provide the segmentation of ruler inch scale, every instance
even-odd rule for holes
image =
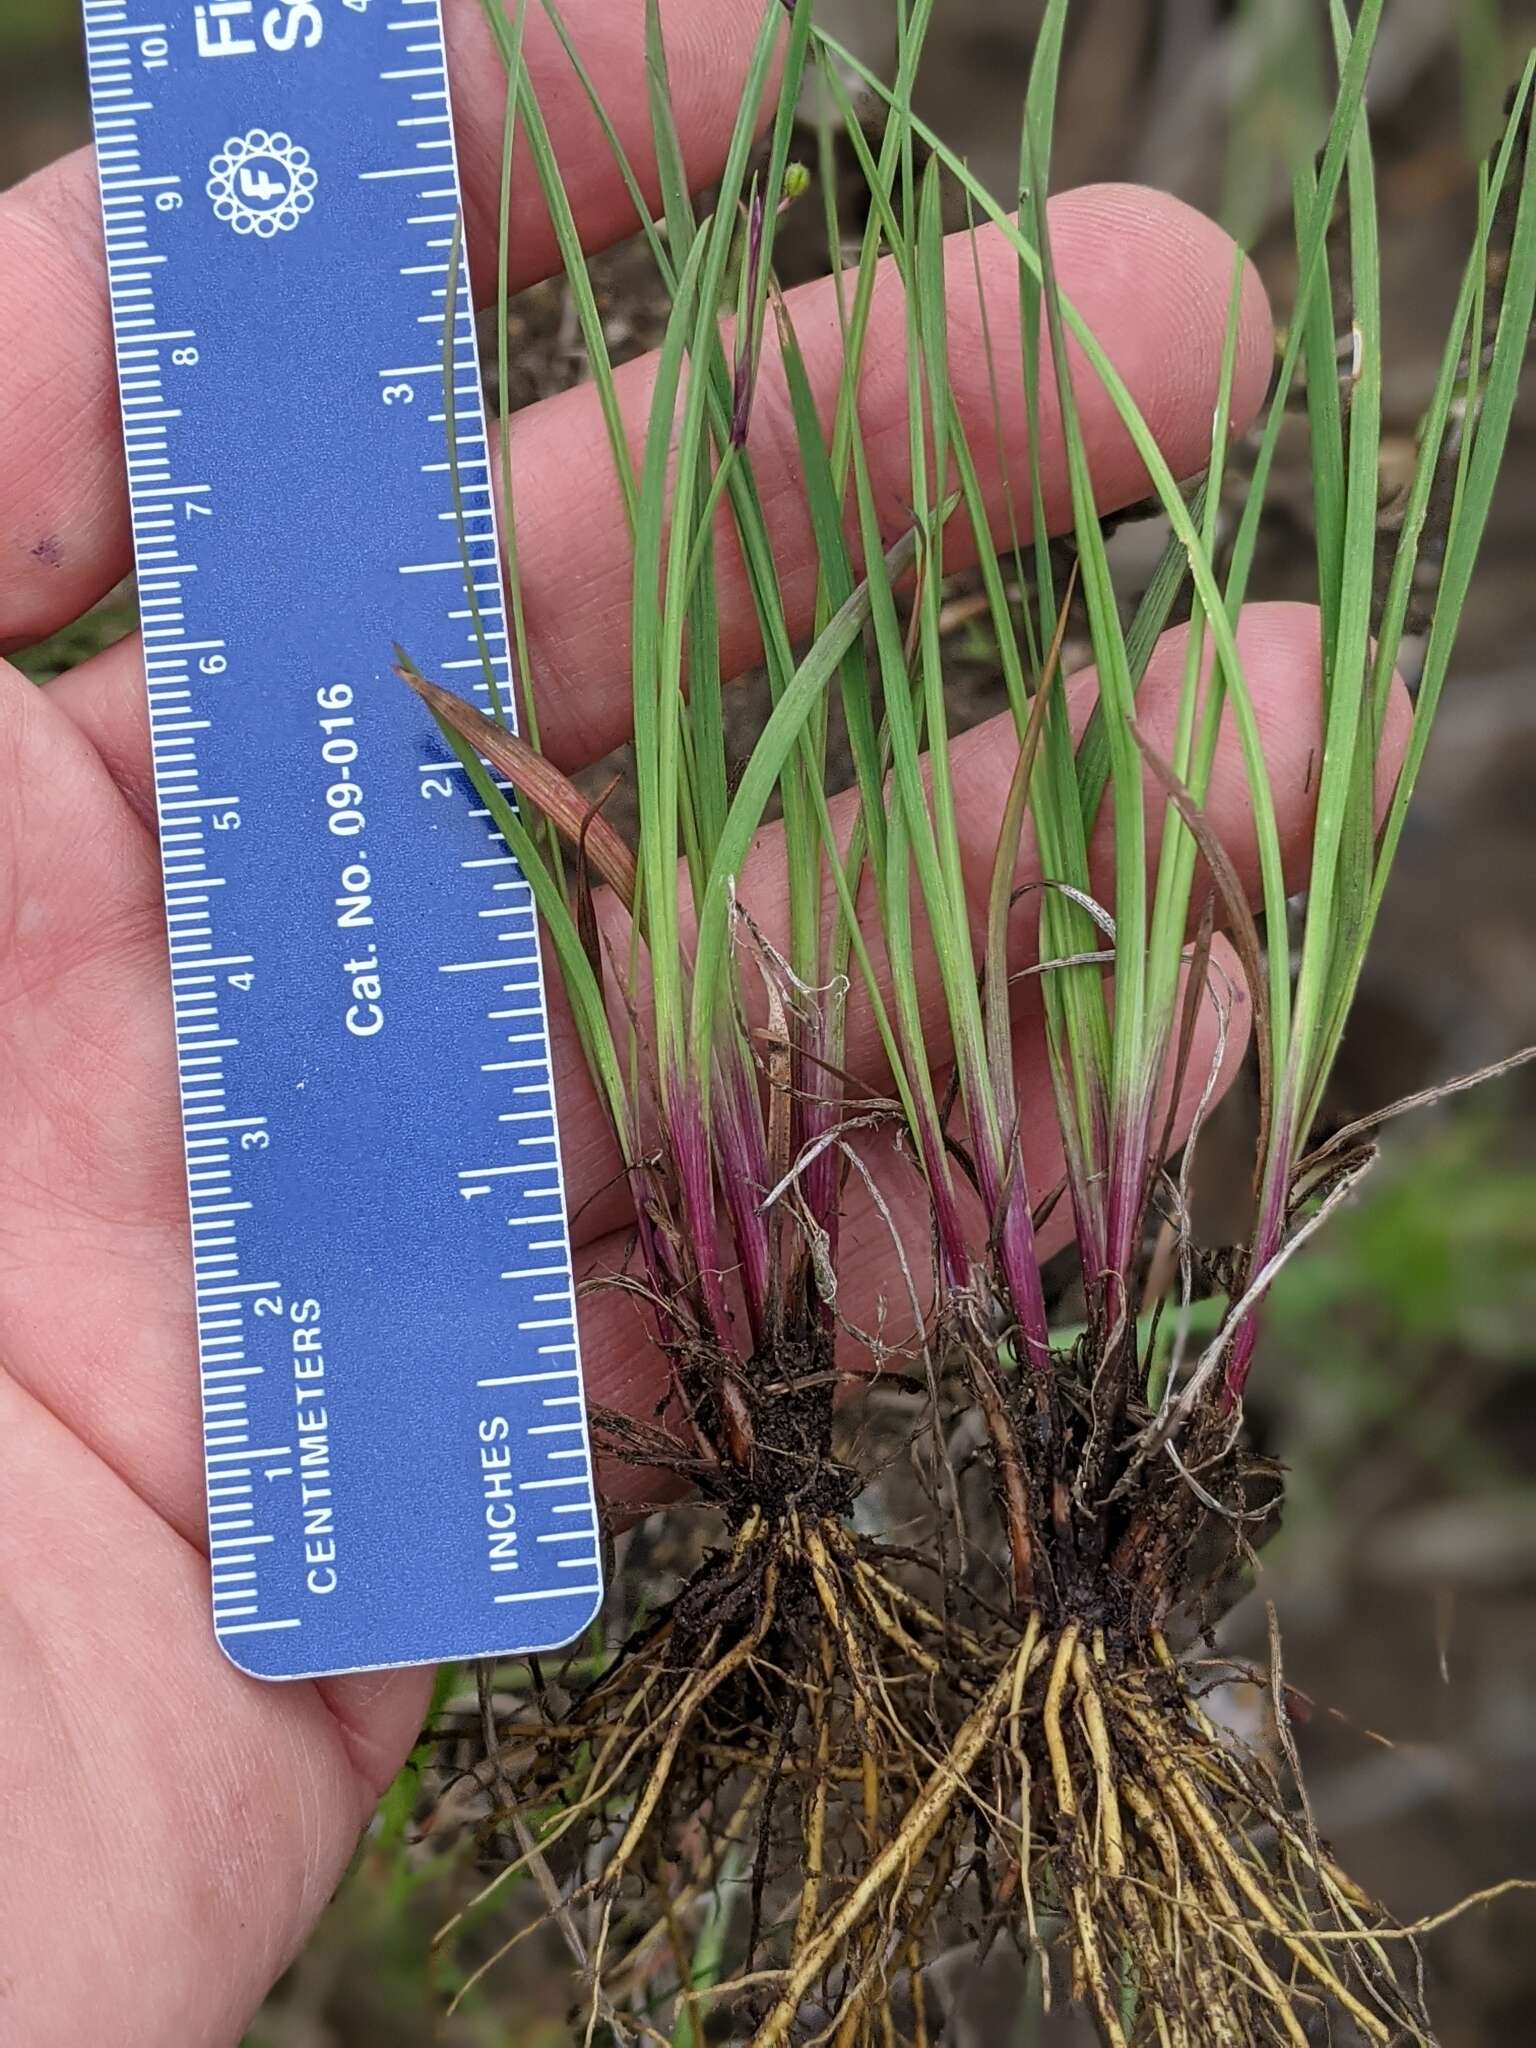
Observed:
[[[439,0],[82,0],[143,637],[178,1056],[200,1365],[214,1633],[227,1656],[252,1677],[286,1679],[554,1649],[580,1636],[602,1604],[601,1564],[541,956],[531,891],[420,701],[391,672],[397,642],[428,675],[475,669],[479,699],[511,693],[495,507],[466,264],[449,277],[462,211]]]

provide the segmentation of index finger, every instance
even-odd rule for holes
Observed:
[[[29,644],[77,616],[127,572],[131,555],[93,152],[80,150],[0,196],[0,648]],[[674,116],[691,175],[702,184],[719,170],[735,122],[739,90],[762,19],[761,0],[662,0]],[[493,295],[496,236],[506,79],[478,0],[444,0],[446,43],[473,276],[479,300]],[[585,245],[600,248],[635,225],[631,203],[606,141],[548,19],[536,4],[528,6],[524,53],[552,134],[566,188]],[[650,199],[655,197],[645,65],[644,9],[638,0],[587,0],[578,37],[583,61]],[[535,282],[558,266],[555,239],[530,162],[521,153],[512,180],[510,245],[513,289]]]

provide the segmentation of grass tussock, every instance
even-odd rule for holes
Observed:
[[[513,547],[514,714],[488,657],[478,706],[447,694],[403,659],[533,887],[634,1207],[625,1288],[667,1368],[668,1397],[651,1417],[598,1417],[615,1452],[700,1496],[721,1536],[663,1610],[536,1678],[535,1711],[488,1731],[486,1838],[514,1846],[472,1917],[481,1923],[514,1872],[531,1873],[576,1959],[586,2040],[880,2045],[935,2039],[925,1978],[940,1947],[1010,1943],[1117,2048],[1430,2039],[1410,1943],[1334,1863],[1307,1816],[1275,1652],[1271,1753],[1217,1723],[1208,1696],[1222,1669],[1188,1653],[1228,1606],[1280,1510],[1281,1475],[1248,1445],[1242,1411],[1271,1282],[1369,1168],[1372,1128],[1313,1131],[1428,739],[1503,449],[1536,294],[1536,196],[1528,68],[1489,166],[1414,469],[1383,554],[1380,505],[1382,335],[1366,81],[1382,0],[1331,11],[1336,103],[1294,177],[1297,297],[1268,400],[1240,465],[1231,444],[1242,269],[1236,268],[1204,478],[1176,480],[1110,358],[1058,287],[1045,197],[1066,5],[1048,6],[1021,118],[1018,208],[998,204],[912,110],[931,0],[902,7],[895,83],[874,80],[797,4],[768,6],[721,185],[697,211],[673,134],[660,14],[646,9],[660,212],[620,156],[670,308],[643,445],[632,448],[553,148],[522,56],[526,7],[486,4],[509,73],[505,162],[523,140],[559,236],[633,540],[632,695],[638,835],[631,845],[542,756]],[[1303,418],[1311,447],[1324,682],[1315,814],[1302,875],[1286,875],[1279,807],[1236,634],[1281,427]],[[958,217],[1015,264],[1019,341],[1005,361],[986,340],[990,386],[1059,421],[1070,531],[1051,541],[1040,460],[1013,478],[1000,531],[975,418],[956,401],[943,230]],[[982,900],[964,859],[945,680],[947,563],[967,527],[1008,704],[1011,773]],[[1248,1242],[1203,1247],[1190,1220],[1188,1167],[1238,1009],[1250,1016],[1262,1105]],[[833,192],[836,151],[856,162],[864,204],[854,225],[825,200],[843,360],[832,404],[819,401],[773,261],[778,222]],[[819,565],[813,632],[793,630],[753,468],[753,414],[770,352],[796,442]],[[1135,606],[1117,586],[1081,422],[1089,379],[1137,448],[1169,541]],[[898,283],[910,429],[899,532],[882,515],[858,401],[881,269]],[[745,563],[772,708],[744,764],[726,752],[717,534]],[[910,1309],[910,1336],[858,1326],[843,1263],[854,1211],[890,1240],[889,1297]],[[1402,765],[1378,816],[1378,768],[1406,618],[1427,592],[1432,617]],[[1233,734],[1254,841],[1252,900],[1208,808],[1222,732]],[[1177,611],[1190,624],[1170,738],[1154,744],[1137,700],[1157,638]],[[1070,623],[1092,642],[1098,702],[1075,731],[1059,671]],[[1077,1257],[1071,1307],[1043,1249],[1065,1216]],[[815,84],[815,164],[791,159],[797,106]],[[1050,1092],[1025,1094],[1016,1053],[1027,1021]],[[1045,1117],[1061,1167],[1036,1186],[1032,1119]],[[772,893],[753,854],[770,811],[781,821]],[[829,804],[834,744],[851,762],[851,810]],[[517,480],[504,434],[498,486],[511,533]],[[1115,855],[1108,888],[1089,852],[1106,817]],[[870,1421],[877,1395],[900,1412],[895,1449]],[[585,76],[554,0],[541,6]],[[753,116],[778,76],[765,142]]]

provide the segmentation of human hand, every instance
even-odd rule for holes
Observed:
[[[0,1546],[0,2038],[32,2048],[189,2048],[231,2041],[313,1924],[420,1723],[429,1682],[423,1671],[268,1687],[226,1663],[209,1626],[195,1340],[166,963],[139,647],[125,641],[40,692],[0,662],[0,1398],[5,1494]],[[0,198],[0,645],[26,644],[78,614],[128,568],[128,528],[93,171],[83,151]],[[545,746],[569,770],[621,740],[628,709],[629,545],[593,393],[579,390],[524,411],[514,424],[522,565]],[[1215,398],[1232,256],[1222,233],[1169,198],[1103,187],[1057,201],[1052,230],[1063,284],[1114,358],[1178,474],[1201,467]],[[1241,636],[1289,852],[1305,848],[1320,693],[1316,618],[1301,607],[1254,607]],[[666,12],[678,129],[700,182],[718,170],[762,0],[671,0]],[[584,1275],[617,1265],[628,1234],[623,1188],[570,1028],[555,1015],[566,1170]],[[447,0],[472,260],[494,251],[503,82],[475,0]],[[595,247],[630,225],[622,184],[536,9],[526,31],[535,83],[558,120],[566,178],[584,237]],[[770,359],[759,378],[751,440],[791,608],[808,628],[815,602],[815,547],[794,477],[789,410]],[[969,245],[952,268],[953,380],[1001,522],[1004,472],[1022,473],[1023,396],[1005,391],[997,451]],[[883,505],[898,518],[906,453],[901,304],[890,278],[877,298],[864,391],[865,436]],[[600,1290],[581,1311],[592,1397],[640,1415],[654,1408],[662,1367],[622,1298]],[[632,155],[648,156],[641,9],[631,0],[591,0],[583,51]],[[1015,754],[1009,736],[984,726],[955,746],[958,810],[981,891]],[[1108,403],[1085,377],[1080,396],[1105,509],[1136,500],[1146,482]],[[840,1268],[847,1314],[863,1325],[892,1279],[885,1223],[852,1210]],[[1027,1164],[1037,1186],[1057,1178],[1043,1056],[1026,1018],[1018,1042]],[[1249,278],[1233,409],[1242,423],[1260,403],[1271,359],[1268,309]],[[832,297],[814,285],[791,299],[814,382],[830,398],[837,381]],[[1244,874],[1256,865],[1236,751],[1223,755],[1209,809]],[[512,246],[520,285],[553,268],[554,245],[528,176],[518,179]],[[723,654],[739,670],[754,659],[751,603],[734,560],[721,577]],[[990,327],[1003,356],[1016,314],[1012,256],[982,234]],[[1152,733],[1169,725],[1182,662],[1177,635],[1155,657],[1141,700]],[[769,926],[777,881],[771,833],[743,891]],[[618,382],[638,434],[652,369],[637,363]],[[1215,1049],[1213,1021],[1190,1060],[1186,1121]],[[854,1022],[849,1065],[874,1065],[873,1032]],[[1049,510],[1066,521],[1065,469],[1053,458]],[[1229,1076],[1243,1049],[1239,1017],[1222,1055]],[[935,1047],[943,1008],[931,987]]]

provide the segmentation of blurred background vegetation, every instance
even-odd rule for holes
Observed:
[[[1395,1127],[1367,1193],[1283,1276],[1252,1404],[1255,1427],[1293,1469],[1287,1528],[1265,1556],[1262,1591],[1282,1613],[1289,1678],[1315,1705],[1302,1732],[1319,1823],[1357,1874],[1409,1918],[1536,1864],[1536,1091],[1528,1072]],[[1531,380],[1445,707],[1330,1107],[1344,1118],[1497,1057],[1536,1037],[1536,605],[1529,562],[1536,525],[1536,380]],[[1283,321],[1286,302],[1283,165],[1324,102],[1323,48],[1312,0],[1077,0],[1059,116],[1058,183],[1127,176],[1169,187],[1227,220],[1255,250]],[[428,1960],[430,1932],[483,1881],[474,1831],[421,1834],[426,1803],[414,1769],[395,1788],[320,1932],[251,2031],[249,2048],[394,2048],[425,2041],[543,2048],[571,2042],[571,1982],[557,1938],[534,1937],[445,2025],[443,2004],[483,1948],[473,1938],[452,1962]],[[1427,395],[1468,215],[1472,168],[1536,18],[1536,0],[1389,0],[1372,102],[1381,167],[1389,422],[1405,455]],[[939,0],[922,110],[1003,191],[1012,180],[1018,100],[1037,10],[1032,0]],[[84,141],[88,125],[73,0],[0,0],[0,187]],[[1536,2001],[1535,1907],[1517,1897],[1470,1916],[1429,1943],[1434,2000],[1448,2048],[1528,2040]],[[513,403],[527,403],[581,376],[580,351],[559,285],[518,302]],[[1279,475],[1257,595],[1307,596],[1309,488],[1300,433]],[[1227,1104],[1205,1148],[1197,1190],[1210,1242],[1238,1234],[1247,1103]],[[657,308],[623,249],[604,263],[605,309],[618,355],[654,340]],[[132,625],[129,590],[22,660],[41,683]],[[958,587],[950,641],[956,688],[981,717],[996,704],[996,666]],[[823,0],[824,16],[875,62],[890,54],[890,0]],[[1019,2037],[985,1984],[958,1987],[953,2039],[992,2047]],[[687,1531],[646,1529],[628,1543],[626,1583],[663,1569]],[[1130,579],[1161,545],[1155,526],[1129,524],[1115,540]],[[1263,1603],[1251,1599],[1233,1619],[1229,1646],[1263,1654]],[[473,1727],[471,1680],[448,1674],[442,1701]],[[745,737],[755,716],[750,689],[738,709]]]

